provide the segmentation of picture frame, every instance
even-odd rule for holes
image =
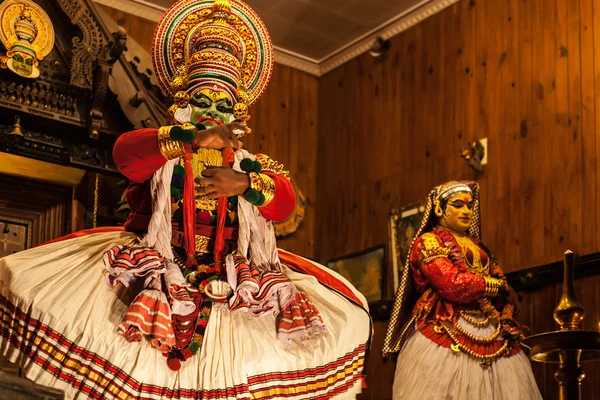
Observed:
[[[384,302],[385,298],[385,278],[387,274],[387,246],[383,244],[360,251],[332,259],[327,262],[327,267],[340,274],[354,285],[358,291],[365,296],[370,307]]]
[[[399,284],[399,278],[410,252],[412,243],[420,226],[425,209],[424,203],[415,203],[404,207],[392,210],[389,215],[389,246],[391,250],[393,285],[395,291]]]

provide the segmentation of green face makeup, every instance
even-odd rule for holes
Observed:
[[[201,122],[207,126],[221,125],[222,124],[229,123],[233,114],[233,104],[225,92],[215,91],[208,89],[203,89],[195,94],[190,100],[190,104],[192,108],[191,119],[190,123],[194,124]]]

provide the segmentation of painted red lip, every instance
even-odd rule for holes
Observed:
[[[199,117],[198,120],[200,122],[204,122],[211,123],[215,125],[219,125],[223,124],[222,122],[214,120],[215,119],[207,119],[203,117]]]

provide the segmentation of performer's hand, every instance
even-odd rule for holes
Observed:
[[[241,123],[248,120],[249,116],[240,119],[232,122],[228,124],[220,125],[203,130],[196,130],[194,140],[192,144],[193,148],[205,148],[218,149],[218,150],[229,147],[235,150],[238,150],[242,148],[242,142],[238,140],[236,133],[233,131],[241,131],[247,134],[251,132],[251,129],[247,126]]]
[[[202,171],[202,178],[196,178],[196,199],[215,199],[221,197],[229,197],[237,195],[242,195],[250,185],[250,179],[248,175],[234,170],[230,168],[218,167],[212,167]]]

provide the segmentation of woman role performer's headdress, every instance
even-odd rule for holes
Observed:
[[[414,291],[409,263],[409,256],[403,267],[400,283],[398,287],[382,352],[385,358],[390,358],[396,355],[401,349],[404,340],[414,324],[414,320],[411,316],[418,294]],[[411,245],[411,250],[419,236],[432,229],[437,219],[436,210],[441,201],[446,200],[456,193],[467,192],[472,193],[473,203],[473,218],[467,234],[476,238],[480,238],[479,185],[475,182],[450,181],[436,187],[430,192],[421,224]]]

